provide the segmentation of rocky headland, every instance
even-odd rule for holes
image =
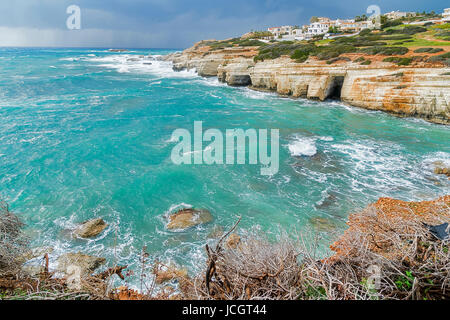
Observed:
[[[259,51],[257,46],[235,46],[223,48],[211,45],[211,41],[203,41],[182,52],[167,55],[164,59],[173,62],[173,70],[195,69],[201,77],[216,77],[221,81],[233,86],[248,86],[252,89],[274,91],[284,96],[301,97],[323,101],[329,98],[336,98],[352,106],[373,110],[380,110],[399,116],[421,118],[434,123],[450,124],[450,68],[440,62],[430,62],[426,60],[427,56],[416,55],[411,51],[406,53],[406,57],[414,55],[413,64],[401,66],[391,62],[385,62],[385,56],[356,53],[346,53],[333,60],[324,61],[311,56],[305,62],[299,62],[286,55],[273,59],[255,61]],[[370,59],[370,64],[359,63],[365,59]]]

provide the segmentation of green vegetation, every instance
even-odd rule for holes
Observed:
[[[431,48],[427,47],[429,48],[420,48],[415,50],[414,53],[433,53],[431,54],[441,52],[444,50],[441,48]]]
[[[205,45],[210,46],[212,50],[219,50],[236,46],[248,47],[249,46],[261,47],[266,45],[267,44],[263,42],[258,40],[254,40],[237,38],[232,38],[234,39],[219,41],[207,41],[202,44]]]
[[[390,57],[383,59],[383,62],[388,62],[395,63],[400,66],[404,66],[409,65],[412,61],[413,60],[412,58],[396,57]]]
[[[447,66],[450,66],[450,52],[448,52],[442,55],[434,56],[428,59],[429,62],[438,62],[442,63]]]
[[[370,60],[366,60],[362,62],[361,65],[369,65],[373,62]]]
[[[262,39],[268,37],[273,37],[273,34],[269,31],[252,31],[252,38],[257,39]]]
[[[382,31],[365,29],[355,36],[346,36],[322,40],[321,36],[308,41],[290,41],[274,42],[269,44],[247,41],[246,45],[260,46],[259,54],[255,57],[255,61],[262,61],[268,59],[275,59],[283,55],[289,56],[300,63],[306,61],[309,57],[314,56],[321,60],[326,60],[328,64],[335,63],[342,54],[351,53],[360,53],[370,55],[396,56],[385,60],[400,65],[408,65],[414,62],[424,61],[448,63],[448,57],[443,55],[427,60],[427,56],[418,56],[410,58],[400,58],[409,52],[409,47],[425,47],[413,49],[415,53],[435,54],[445,50],[434,47],[450,45],[450,41],[447,43],[441,40],[450,40],[450,28],[450,24],[421,26],[413,25],[404,25],[402,21],[418,21],[419,17],[410,17],[394,20],[382,19]],[[362,59],[355,62],[367,65],[371,64],[370,60]],[[243,40],[235,40],[227,42],[231,45],[241,44]],[[420,13],[420,17],[430,17],[436,15],[432,13]],[[330,28],[329,32],[338,31]]]
[[[287,55],[291,56],[294,60],[301,60],[304,54],[299,53],[295,54],[296,50],[301,50],[305,51],[306,59],[309,54],[309,50],[315,48],[315,45],[310,45],[296,44],[290,41],[283,41],[285,42],[280,42],[265,46],[261,48],[258,55],[253,59],[256,61],[263,61],[269,59],[275,59],[280,57],[283,55]],[[308,53],[306,56],[306,51]]]
[[[389,56],[396,55],[402,55],[406,54],[409,50],[405,47],[397,47],[377,46],[373,46],[375,47],[371,47],[365,48],[360,50],[360,52],[371,55],[385,55]]]
[[[327,60],[326,64],[332,64],[339,61],[351,61],[351,59],[347,57],[335,57],[337,58],[334,58]]]

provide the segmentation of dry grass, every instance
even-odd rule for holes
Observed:
[[[28,240],[22,232],[23,223],[21,221],[17,216],[10,212],[8,205],[0,199],[0,276],[20,273],[21,265],[20,257],[28,250]]]

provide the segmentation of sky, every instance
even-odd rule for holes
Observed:
[[[443,0],[358,0],[337,0],[331,1],[319,0],[187,0],[1,0],[0,5],[0,46],[63,47],[141,48],[173,48],[180,49],[189,47],[197,41],[208,39],[223,39],[239,36],[251,30],[264,30],[268,27],[284,25],[299,25],[308,24],[311,16],[326,16],[332,18],[350,18],[366,13],[367,6],[378,5],[383,13],[394,10],[409,11],[434,11],[440,13],[449,5]],[[77,5],[81,10],[81,30],[69,30],[65,24],[70,15],[65,12],[70,5]]]

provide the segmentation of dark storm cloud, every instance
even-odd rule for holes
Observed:
[[[179,48],[186,47],[199,40],[214,38],[220,39],[239,35],[253,29],[264,29],[270,26],[290,24],[302,25],[308,22],[310,17],[314,15],[336,18],[349,18],[365,13],[367,7],[372,4],[379,5],[384,13],[392,10],[421,11],[432,11],[441,12],[446,5],[443,1],[432,0],[426,2],[417,0],[383,1],[352,1],[346,0],[334,1],[316,0],[312,1],[238,0],[221,1],[191,0],[57,0],[16,0],[0,2],[0,45],[70,46],[143,47],[168,47]],[[82,10],[82,30],[70,31],[66,30],[66,8],[72,4],[80,6]]]

